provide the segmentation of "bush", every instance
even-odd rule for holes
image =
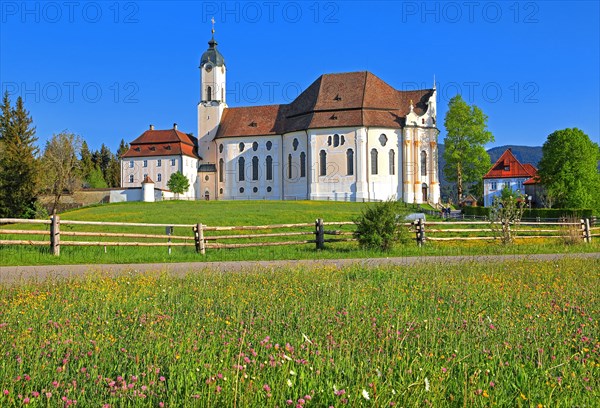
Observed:
[[[591,218],[593,214],[593,210],[589,209],[557,209],[553,208],[549,209],[545,208],[535,208],[533,209],[526,209],[524,213],[523,218],[535,218],[548,219],[571,218]]]
[[[392,249],[394,245],[400,242],[406,242],[408,239],[408,231],[402,224],[406,211],[397,201],[391,200],[368,206],[355,221],[356,227],[355,236],[358,240],[359,246],[364,249],[378,249],[384,251],[388,251]]]

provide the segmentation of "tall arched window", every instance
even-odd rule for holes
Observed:
[[[338,134],[334,134],[333,139],[333,145],[334,147],[338,147],[340,142],[340,138]]]
[[[303,152],[301,152],[300,157],[300,177],[306,177],[306,154]]]
[[[421,176],[426,176],[427,174],[427,153],[424,151],[422,151],[421,154]]]
[[[370,154],[371,158],[371,174],[376,175],[378,174],[378,152],[376,149],[372,149]]]
[[[391,175],[395,175],[395,152],[393,149],[389,151],[389,174]]]
[[[252,161],[252,180],[254,181],[258,180],[259,172],[259,160],[257,156],[253,156]]]
[[[273,178],[273,163],[272,158],[270,155],[266,157],[266,179],[268,180],[272,180]]]
[[[320,171],[319,175],[322,176],[326,176],[327,170],[327,154],[325,150],[321,150],[319,156],[319,165]]]
[[[224,182],[224,159],[222,158],[220,159],[219,160],[219,182]]]
[[[288,166],[287,164],[288,170],[288,178],[291,179],[292,177],[292,156],[290,153],[288,156]]]
[[[207,89],[207,100],[210,101],[212,100],[212,90],[211,86],[208,86]]]
[[[240,157],[238,160],[238,180],[240,181],[244,181],[245,179],[245,161],[244,157]]]
[[[346,155],[347,163],[347,175],[349,175],[350,176],[354,174],[354,153],[352,149],[347,149]]]

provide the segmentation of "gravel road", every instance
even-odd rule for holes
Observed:
[[[308,267],[317,265],[341,267],[351,265],[369,266],[392,265],[410,265],[420,263],[453,263],[476,262],[485,263],[505,261],[534,260],[554,260],[566,258],[581,258],[593,260],[600,260],[600,253],[580,253],[576,254],[544,254],[469,256],[442,256],[348,259],[251,261],[207,262],[133,264],[60,265],[30,266],[0,266],[0,285],[10,285],[43,281],[48,279],[82,277],[88,274],[100,272],[112,276],[116,276],[131,273],[141,273],[153,271],[163,271],[174,276],[183,276],[208,270],[226,272],[240,272],[259,269],[270,270],[278,268],[299,267]]]

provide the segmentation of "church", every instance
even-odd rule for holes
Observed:
[[[438,203],[440,199],[437,152],[436,88],[406,91],[396,90],[369,71],[323,74],[289,104],[236,107],[228,107],[226,102],[227,72],[225,58],[217,48],[214,33],[200,59],[200,101],[197,107],[198,123],[197,138],[178,130],[176,124],[169,130],[155,130],[153,126],[132,142],[121,160],[122,188],[138,188],[144,183],[153,183],[155,188],[168,194],[167,183],[172,172],[180,171],[189,179],[191,188],[179,198],[191,199],[220,200],[306,200],[375,201],[393,199],[411,203]]]

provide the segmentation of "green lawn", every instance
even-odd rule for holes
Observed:
[[[472,261],[457,265],[417,265],[409,267],[377,268],[366,267],[253,270],[244,273],[190,272],[186,278],[172,278],[158,271],[112,278],[100,275],[0,288],[0,406],[5,407],[137,407],[387,407],[391,406],[476,407],[597,407],[600,383],[599,260],[566,259],[546,262],[517,261],[483,264]]]

